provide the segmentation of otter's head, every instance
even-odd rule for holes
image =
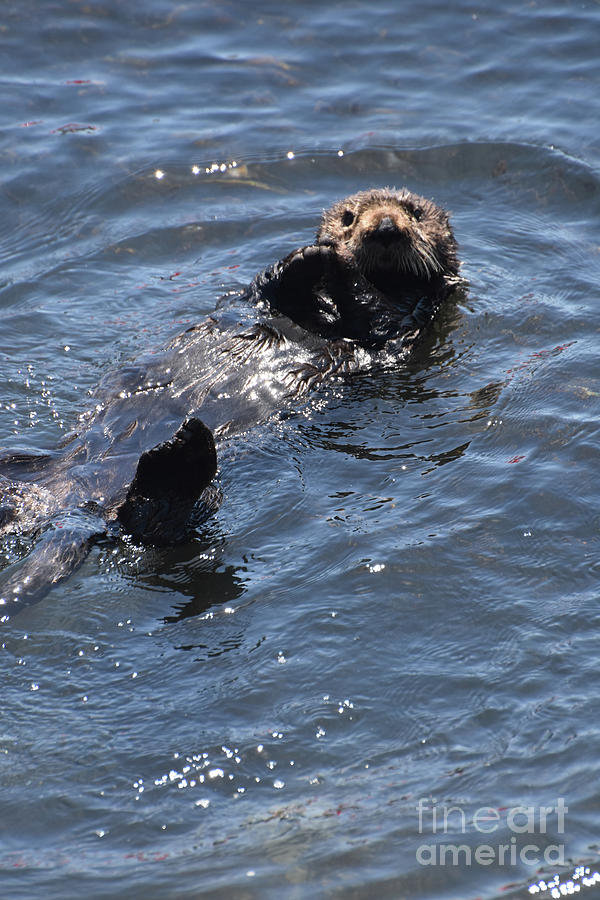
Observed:
[[[409,282],[414,287],[427,289],[428,284],[444,276],[455,276],[457,272],[456,245],[447,214],[431,201],[407,191],[388,188],[360,192],[337,203],[324,212],[316,241],[333,245],[340,256],[357,267],[366,279],[388,291],[393,282]]]

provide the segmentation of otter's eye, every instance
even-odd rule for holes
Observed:
[[[353,222],[355,217],[351,210],[346,209],[342,215],[342,219],[341,220],[344,227],[349,227]]]
[[[413,217],[416,221],[420,221],[423,215],[423,210],[419,207],[415,207],[412,212]]]

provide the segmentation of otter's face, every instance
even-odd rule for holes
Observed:
[[[396,274],[427,282],[440,275],[457,274],[456,246],[446,213],[432,202],[405,190],[382,189],[360,192],[335,205],[324,213],[317,237],[318,242],[333,244],[340,255],[355,265],[367,279],[375,283],[382,280],[389,282]]]

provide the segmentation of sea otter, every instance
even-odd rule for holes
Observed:
[[[330,377],[365,370],[378,358],[404,359],[448,296],[461,285],[456,242],[446,213],[436,203],[407,191],[388,188],[358,192],[324,211],[314,244],[301,247],[257,276],[236,303],[177,336],[163,353],[144,359],[105,377],[94,394],[94,412],[82,418],[82,427],[59,450],[42,456],[12,452],[0,457],[0,533],[28,533],[36,538],[28,557],[6,568],[0,577],[0,621],[5,621],[23,606],[40,598],[52,584],[69,574],[99,535],[123,530],[139,542],[161,546],[180,542],[188,536],[191,510],[207,517],[218,508],[220,495],[214,483],[217,466],[217,444],[259,422]]]

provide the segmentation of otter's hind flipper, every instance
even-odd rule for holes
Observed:
[[[198,419],[190,418],[183,423],[173,437],[142,454],[138,463],[136,473],[125,500],[117,512],[118,518],[126,532],[141,542],[161,546],[173,544],[184,541],[189,531],[188,522],[192,510],[202,493],[210,484],[216,474],[217,462],[215,446],[211,431]]]
[[[10,565],[0,573],[0,623],[5,623],[23,608],[41,600],[52,586],[70,575],[81,563],[97,538],[106,533],[106,526],[103,520],[82,510],[76,510],[51,523],[38,539],[30,552],[24,559]]]

